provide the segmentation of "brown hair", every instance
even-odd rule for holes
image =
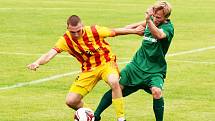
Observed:
[[[80,17],[76,15],[74,15],[70,16],[67,20],[67,24],[69,27],[69,25],[73,26],[77,26],[79,22],[80,24],[81,20]]]
[[[165,18],[167,18],[171,15],[171,11],[172,9],[170,4],[166,1],[159,0],[153,7],[154,12],[156,12],[160,10],[164,10],[163,11]]]

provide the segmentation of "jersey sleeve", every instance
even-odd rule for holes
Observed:
[[[162,30],[166,35],[166,37],[168,40],[169,41],[173,38],[174,32],[174,28],[173,27],[169,25],[170,26],[164,26],[161,28]]]
[[[61,53],[63,51],[68,51],[68,47],[64,38],[62,36],[56,43],[54,47],[52,48],[54,49],[59,53]]]
[[[115,32],[113,31],[109,28],[101,26],[96,25],[96,28],[98,32],[100,37],[104,37],[105,38],[106,37],[110,37],[115,35]]]

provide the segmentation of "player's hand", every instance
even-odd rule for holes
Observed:
[[[154,13],[153,8],[154,7],[150,7],[150,9],[149,7],[145,13],[145,17],[146,21],[150,20],[152,18],[150,18],[153,14]]]
[[[36,70],[39,66],[39,64],[35,63],[34,63],[27,65],[27,67],[28,69],[36,71]]]
[[[136,30],[136,31],[138,35],[142,36],[144,33],[145,27],[144,27],[141,25],[140,25],[134,29]]]

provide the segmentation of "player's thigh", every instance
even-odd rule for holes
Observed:
[[[110,85],[116,84],[117,83],[118,85],[119,81],[119,72],[117,64],[114,62],[111,62],[107,63],[105,67],[102,71],[101,73],[103,74],[101,76],[104,81]]]
[[[71,86],[69,92],[79,94],[83,96],[84,96],[90,92],[97,83],[99,80],[99,76],[98,78],[97,74],[98,76],[97,71],[92,71],[88,72],[82,72],[76,79]]]
[[[130,69],[128,65],[126,65],[126,67],[122,69],[120,73],[120,77],[119,81],[120,85],[122,85],[124,87],[128,87],[133,84],[130,83],[133,81],[130,80],[131,76],[129,73],[130,71]]]
[[[163,90],[164,82],[164,78],[162,76],[158,75],[152,75],[151,80],[150,78],[149,86],[152,87],[156,87],[162,90]]]

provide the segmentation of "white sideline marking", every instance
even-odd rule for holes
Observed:
[[[19,83],[14,85],[2,87],[0,87],[0,91],[3,90],[13,89],[19,87],[21,87],[29,85],[36,84],[52,80],[67,76],[68,76],[79,73],[81,71],[73,71],[73,72],[62,74],[56,75],[49,77],[37,80],[34,80],[29,82]],[[188,51],[184,51],[176,53],[166,55],[170,57],[173,56],[188,54],[192,53],[199,52],[211,49],[214,49],[215,47],[215,46],[211,46],[209,47],[196,49]],[[123,61],[125,62],[120,62],[117,64],[125,64],[131,61]]]
[[[168,57],[179,55],[190,54],[190,53],[199,52],[211,49],[215,49],[215,46],[208,46],[210,47],[203,48],[195,49],[188,51],[184,51],[170,54],[167,54],[167,58]]]
[[[31,82],[18,83],[14,85],[2,87],[1,86],[0,90],[4,90],[11,89],[19,87],[23,87],[23,86],[35,84],[45,82],[47,81],[56,79],[67,76],[79,73],[81,71],[73,71],[73,72],[62,74],[56,75],[49,77],[37,80],[29,81]]]
[[[0,54],[5,55],[19,55],[30,56],[35,55],[36,56],[40,56],[44,54],[35,53],[35,54],[26,53],[16,52],[12,53],[14,52],[0,52]],[[73,57],[70,55],[58,55],[55,57]]]

